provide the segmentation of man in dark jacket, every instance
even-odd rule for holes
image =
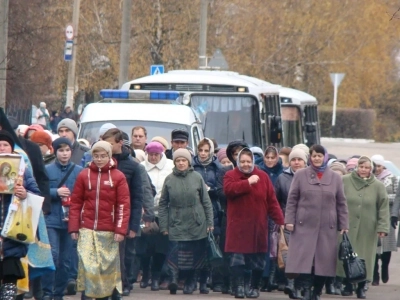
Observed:
[[[76,115],[74,111],[72,110],[70,105],[66,105],[63,112],[62,112],[60,116],[61,120],[66,119],[66,118],[71,119],[75,121],[77,121]]]
[[[176,129],[172,131],[171,136],[171,142],[172,148],[167,150],[166,151],[165,153],[167,158],[172,160],[173,156],[173,152],[180,148],[187,148],[188,145],[189,135],[188,131],[185,129]]]
[[[139,164],[130,159],[130,154],[123,146],[123,138],[122,133],[117,127],[109,130],[102,136],[102,140],[108,142],[112,145],[113,157],[117,162],[117,167],[125,176],[129,186],[131,201],[131,213],[129,223],[129,230],[128,237],[133,239],[139,231],[142,212],[143,194],[142,182]],[[120,242],[121,278],[122,276],[123,288],[124,290],[129,289],[129,285],[125,261],[126,241]],[[122,298],[116,289],[113,294],[112,299],[117,299]]]
[[[57,128],[57,132],[60,137],[65,137],[69,139],[71,141],[72,145],[72,154],[71,161],[76,164],[79,165],[83,166],[82,164],[82,160],[84,156],[85,152],[86,152],[90,149],[81,144],[76,141],[78,133],[78,128],[76,122],[71,119],[68,118],[61,120]]]

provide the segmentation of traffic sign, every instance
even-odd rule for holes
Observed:
[[[69,40],[73,40],[74,36],[73,27],[72,25],[68,25],[66,28],[65,35],[66,35],[66,39]]]
[[[73,45],[73,41],[72,41],[69,40],[65,42],[64,55],[64,60],[67,61],[71,61],[72,59]]]
[[[164,72],[164,66],[162,65],[151,65],[150,71],[150,75],[154,75],[163,74]]]

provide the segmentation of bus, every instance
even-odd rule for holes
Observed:
[[[235,72],[196,70],[170,71],[170,72],[153,76],[148,76],[127,82],[122,86],[120,90],[138,91],[178,91],[181,96],[181,103],[189,106],[199,115],[203,128],[204,136],[215,139],[220,147],[226,147],[229,142],[238,139],[244,140],[251,146],[257,146],[264,149],[269,145],[273,145],[279,148],[283,146],[281,114],[281,108],[279,94],[280,86],[259,80],[255,83],[256,79],[252,80]]]

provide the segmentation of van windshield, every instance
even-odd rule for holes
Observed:
[[[153,137],[158,136],[163,136],[169,143],[171,138],[171,132],[175,129],[186,129],[190,133],[191,128],[187,125],[171,123],[148,121],[143,121],[121,120],[106,120],[108,121],[95,122],[81,123],[81,127],[79,133],[79,138],[83,138],[87,140],[92,144],[99,139],[99,130],[102,125],[106,123],[111,123],[121,130],[128,134],[130,140],[131,140],[132,128],[136,126],[142,126],[146,128],[147,132],[147,141],[150,142]],[[190,138],[189,140],[189,146],[191,143]]]

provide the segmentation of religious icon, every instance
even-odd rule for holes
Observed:
[[[17,183],[19,171],[21,160],[21,156],[17,155],[9,154],[0,155],[0,193],[10,194],[14,194],[14,188]]]

